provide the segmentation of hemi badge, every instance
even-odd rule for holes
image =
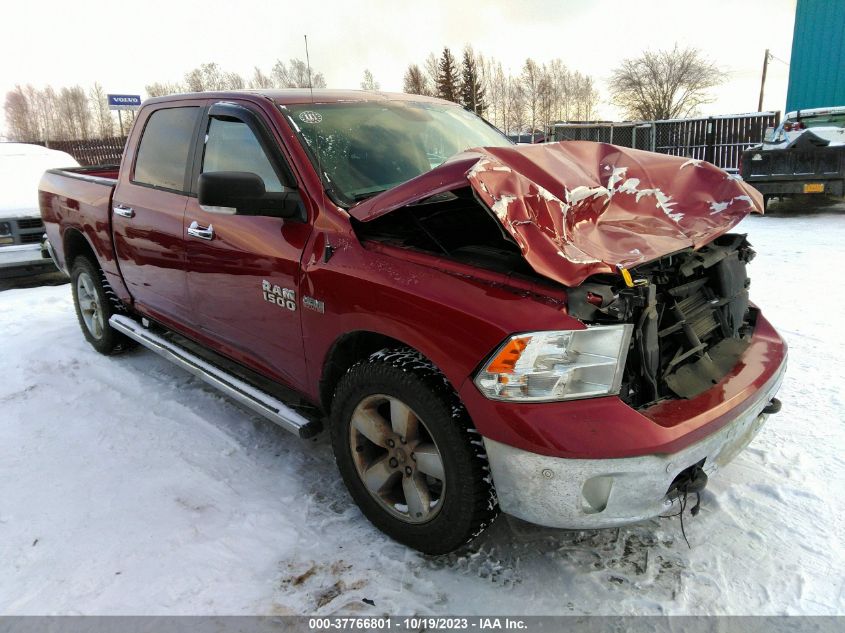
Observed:
[[[324,302],[309,296],[303,296],[303,306],[306,308],[322,314],[324,313]]]

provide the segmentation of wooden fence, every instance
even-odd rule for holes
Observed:
[[[74,157],[81,165],[85,166],[120,163],[126,140],[126,137],[113,137],[103,139],[60,141],[51,141],[39,143],[49,148],[65,152]]]

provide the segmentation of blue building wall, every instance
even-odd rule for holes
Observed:
[[[845,0],[797,0],[786,110],[791,111],[807,108],[845,105]]]

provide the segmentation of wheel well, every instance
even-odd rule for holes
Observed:
[[[356,362],[385,347],[396,346],[410,347],[400,341],[387,336],[372,332],[364,331],[358,331],[345,334],[335,341],[330,350],[325,361],[320,382],[320,403],[326,414],[330,411],[332,399],[339,380]]]
[[[64,249],[64,259],[65,265],[68,271],[72,268],[74,259],[80,256],[87,256],[95,265],[99,267],[99,263],[95,253],[88,241],[81,232],[75,229],[68,229],[65,234],[63,239]]]

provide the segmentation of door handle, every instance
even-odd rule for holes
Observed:
[[[197,221],[193,221],[187,229],[188,236],[191,236],[206,240],[212,240],[214,236],[213,224],[207,227],[203,227],[199,225]]]
[[[134,210],[130,207],[125,206],[121,204],[114,204],[113,207],[113,213],[127,218],[132,218],[135,214]]]

